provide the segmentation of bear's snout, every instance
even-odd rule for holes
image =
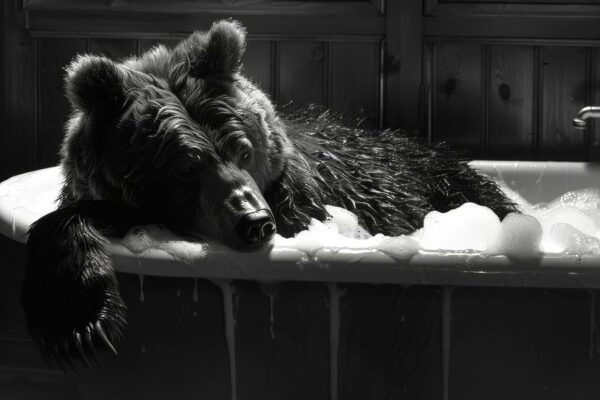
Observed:
[[[275,224],[271,212],[265,209],[262,209],[245,215],[236,226],[236,232],[241,240],[248,245],[253,247],[261,245],[271,240],[275,233]]]
[[[255,194],[255,190],[248,186],[242,186],[241,188],[235,189],[226,202],[233,215],[242,215],[236,224],[234,229],[240,241],[246,246],[252,248],[260,246],[268,242],[275,235],[275,226],[274,219],[269,207],[264,200],[262,196]]]

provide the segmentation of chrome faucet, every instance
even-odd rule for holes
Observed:
[[[578,112],[577,117],[573,119],[573,125],[577,128],[581,129],[585,129],[588,125],[588,119],[593,118],[600,118],[600,106],[588,106],[583,108]]]

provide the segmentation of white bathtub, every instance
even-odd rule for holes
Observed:
[[[118,271],[139,274],[142,270],[144,275],[217,279],[240,279],[264,281],[313,281],[445,285],[551,287],[575,288],[584,287],[593,288],[600,287],[600,255],[566,255],[546,254],[538,262],[522,265],[502,256],[487,256],[477,253],[420,252],[412,258],[396,259],[376,250],[324,249],[309,257],[302,251],[291,248],[281,248],[251,253],[240,253],[218,245],[203,260],[190,264],[179,262],[166,252],[158,251],[139,257],[133,254],[117,240],[113,240],[110,249]],[[481,172],[494,178],[518,192],[527,200],[533,203],[550,201],[568,191],[600,185],[600,164],[565,162],[527,162],[475,161],[471,165]],[[62,179],[56,167],[16,176],[0,184],[0,233],[25,243],[25,233],[31,223],[41,216],[44,209],[50,209],[49,201]]]

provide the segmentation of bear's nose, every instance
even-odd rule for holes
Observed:
[[[268,210],[262,209],[245,215],[238,224],[236,228],[237,233],[241,240],[246,244],[253,247],[263,244],[271,240],[275,233],[275,224],[271,214]]]

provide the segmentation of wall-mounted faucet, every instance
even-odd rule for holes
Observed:
[[[573,124],[576,128],[583,129],[587,128],[588,124],[588,119],[593,118],[600,118],[600,106],[588,106],[583,108],[578,112],[577,117],[573,119]]]

